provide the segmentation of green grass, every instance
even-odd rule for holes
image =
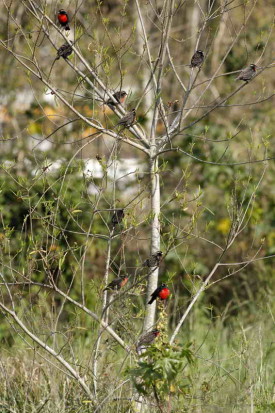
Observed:
[[[196,308],[177,340],[177,345],[186,345],[190,340],[195,362],[191,364],[186,364],[179,377],[180,391],[176,391],[171,385],[170,394],[161,402],[165,412],[237,413],[241,412],[266,413],[275,411],[274,387],[275,375],[275,348],[274,321],[269,302],[262,303],[250,318],[248,311],[252,304],[238,314],[225,320],[221,318],[210,319],[204,308]],[[97,406],[107,398],[102,405],[100,412],[135,412],[132,395],[137,396],[126,369],[135,367],[137,358],[130,356],[125,359],[125,354],[108,336],[103,335],[101,356],[99,362],[100,376],[98,384],[98,401],[88,399],[77,383],[51,364],[64,369],[38,347],[32,348],[17,338],[12,347],[3,346],[1,352],[1,368],[0,413],[18,412],[22,413],[41,412],[45,413],[94,412]],[[70,344],[73,350],[74,358],[68,348],[62,353],[70,361],[82,366],[82,373],[92,389],[91,360],[94,341],[93,333],[87,334],[74,334]],[[161,411],[156,407],[150,407],[151,412]],[[156,404],[154,399],[147,398]],[[171,410],[168,408],[170,399]],[[257,309],[255,302],[253,309]]]

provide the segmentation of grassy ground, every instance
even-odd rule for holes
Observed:
[[[274,384],[275,374],[275,348],[274,321],[271,304],[268,300],[259,305],[248,303],[237,316],[227,318],[227,314],[214,318],[209,316],[209,312],[201,308],[195,309],[188,322],[188,330],[184,329],[176,342],[185,345],[190,341],[195,363],[186,365],[180,374],[183,385],[179,394],[171,387],[169,402],[162,404],[163,412],[230,413],[248,412],[259,413],[275,412]],[[0,413],[14,412],[19,413],[43,412],[47,413],[90,412],[135,412],[135,407],[130,398],[134,388],[125,371],[127,366],[135,366],[135,359],[130,357],[125,360],[125,354],[115,346],[113,347],[103,340],[103,350],[100,367],[101,372],[98,388],[98,401],[88,399],[76,382],[65,375],[50,363],[57,364],[38,348],[34,348],[18,339],[10,346],[3,346],[1,352],[1,364]],[[85,378],[92,388],[92,378],[90,369],[93,340],[92,334],[85,337],[79,334],[79,339],[70,343],[73,348],[75,364],[81,364],[85,370]],[[149,411],[161,411],[156,407],[151,407]]]

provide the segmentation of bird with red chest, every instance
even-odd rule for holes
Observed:
[[[154,329],[144,334],[140,337],[136,347],[137,352],[138,352],[144,349],[151,344],[152,344],[155,339],[160,335],[160,331],[158,329]]]
[[[127,277],[129,276],[125,275],[111,281],[103,291],[108,290],[119,290],[127,283],[129,278]]]
[[[113,94],[113,96],[117,102],[116,104],[111,98],[108,99],[106,103],[110,108],[114,109],[119,103],[122,104],[123,104],[127,96],[127,92],[123,91],[118,91]]]
[[[61,26],[65,28],[65,30],[70,30],[69,23],[69,18],[67,13],[64,9],[60,9],[57,16],[59,22]]]
[[[257,67],[255,64],[250,64],[247,68],[243,69],[239,75],[236,79],[237,80],[241,80],[247,82],[248,82],[256,75]]]
[[[169,297],[170,293],[170,291],[167,286],[167,285],[163,283],[151,294],[151,298],[152,297],[148,303],[148,304],[152,304],[157,298],[160,298],[160,300],[165,300]]]

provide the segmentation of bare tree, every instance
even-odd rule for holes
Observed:
[[[59,363],[66,375],[76,380],[88,397],[97,401],[97,412],[109,399],[98,386],[103,368],[99,366],[107,347],[102,337],[106,333],[123,349],[126,358],[134,355],[138,335],[156,328],[166,309],[157,314],[158,300],[148,305],[151,296],[160,283],[159,272],[171,252],[179,256],[179,248],[190,240],[194,247],[198,241],[213,246],[213,268],[192,294],[187,308],[177,307],[177,316],[169,340],[171,346],[196,302],[211,285],[233,276],[254,262],[267,259],[260,246],[256,252],[247,251],[246,259],[229,260],[227,254],[247,227],[257,192],[264,178],[269,160],[274,159],[263,137],[256,151],[252,144],[248,150],[238,149],[237,159],[233,157],[231,150],[236,138],[246,133],[244,111],[272,100],[275,95],[261,86],[274,67],[270,52],[273,26],[271,22],[261,50],[251,51],[243,37],[250,27],[258,2],[238,4],[234,1],[222,2],[177,2],[170,0],[144,3],[137,0],[119,6],[116,2],[96,5],[91,23],[87,17],[90,5],[76,1],[69,4],[70,30],[65,30],[57,21],[58,4],[54,2],[23,0],[2,3],[1,8],[5,15],[6,33],[0,43],[15,72],[24,71],[24,79],[43,113],[41,134],[24,134],[24,139],[36,139],[37,143],[33,150],[40,176],[45,177],[51,165],[44,165],[36,154],[44,142],[51,142],[54,152],[55,138],[64,132],[63,149],[68,146],[72,152],[64,167],[63,175],[57,179],[60,193],[55,193],[54,184],[45,187],[36,202],[30,202],[30,189],[24,180],[24,159],[29,147],[22,148],[21,165],[16,182],[25,194],[28,212],[24,218],[28,233],[33,234],[36,219],[48,228],[46,247],[40,246],[25,254],[33,254],[40,266],[38,270],[14,268],[12,261],[2,260],[0,308],[5,316],[12,319],[28,338],[45,351],[55,363]],[[32,288],[51,293],[62,301],[53,322],[55,337],[65,305],[78,310],[97,323],[97,332],[91,352],[92,368],[86,367],[77,361],[69,335],[49,345],[50,332],[44,341],[21,312],[16,290],[28,287],[31,302]],[[222,245],[197,231],[201,192],[188,189],[189,175],[200,164],[221,168],[257,167],[258,178],[249,170],[242,197],[232,195],[229,206],[230,222],[228,233]],[[89,226],[85,227],[77,216],[85,212],[74,202],[65,204],[61,193],[70,189],[66,181],[71,169],[81,159],[87,164],[88,157],[93,161],[88,172],[82,168],[85,195],[91,216]],[[95,307],[91,310],[89,300],[90,285],[87,276],[87,259],[90,247],[97,243],[104,257],[104,272]],[[169,175],[165,169],[166,159],[173,156],[190,160],[173,188],[168,185]],[[143,311],[139,319],[143,323],[142,331],[130,333],[136,310],[131,307],[131,296],[137,305],[143,305],[138,296],[143,288],[145,292]],[[150,396],[142,400],[160,411],[171,411],[171,406],[163,407],[156,388]],[[112,291],[104,290],[111,281],[113,277],[129,276],[129,283]],[[242,55],[240,67],[225,71],[235,47]],[[62,276],[63,263],[69,253],[75,263],[69,280]],[[112,30],[105,8],[121,7],[121,23],[116,14],[113,20],[116,30]],[[56,102],[57,108],[53,114],[47,113],[42,103],[43,87],[48,99]],[[144,267],[144,260],[162,250],[163,255],[160,265]],[[135,167],[122,170],[121,153],[126,153],[137,160]],[[234,82],[230,80],[252,63],[256,65],[248,78]],[[68,246],[64,257],[55,252],[58,236],[62,236]],[[78,252],[69,240],[69,236],[81,236],[82,245]],[[132,190],[123,197],[122,180],[132,180]],[[179,214],[169,219],[167,211],[172,201]],[[74,283],[80,279],[80,295],[77,300],[72,292]],[[59,215],[63,208],[68,216],[67,223],[60,227]],[[198,63],[191,63],[191,58],[200,49],[204,58]],[[128,96],[125,104],[113,93],[126,90]],[[135,252],[136,262],[131,265],[127,258],[128,251]],[[228,273],[213,281],[219,269],[228,268]],[[114,385],[114,392],[130,382],[126,380]],[[216,122],[219,128],[218,139],[210,126]],[[255,189],[248,195],[248,187],[253,177]],[[131,321],[121,317],[131,309]],[[234,125],[225,118],[230,111],[234,120]],[[129,400],[140,401],[133,390]],[[97,219],[101,220],[102,232],[97,232]],[[189,208],[188,217],[183,220],[181,213]],[[21,139],[18,126],[13,138]],[[47,275],[42,281],[36,276],[43,272]],[[182,255],[179,259],[181,269],[185,269]],[[145,238],[145,243],[139,256],[138,249]],[[251,93],[242,95],[248,89],[255,92],[252,99]],[[225,145],[222,151],[216,149],[221,142]],[[4,167],[4,173],[10,176],[10,170]],[[97,22],[101,28],[95,35]],[[43,202],[45,211],[38,210]],[[204,148],[198,148],[198,142],[203,144]]]

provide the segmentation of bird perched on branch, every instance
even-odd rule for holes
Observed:
[[[124,217],[124,210],[122,209],[117,209],[119,210],[115,210],[113,215],[111,219],[111,222],[113,225],[114,228],[117,224],[121,223]]]
[[[70,30],[69,23],[69,18],[67,13],[64,9],[60,9],[57,16],[59,22],[62,27],[66,29],[64,30]]]
[[[239,75],[236,79],[237,80],[242,80],[246,82],[250,81],[256,74],[257,67],[255,64],[251,64],[246,68],[245,68],[241,71]]]
[[[137,352],[141,351],[143,348],[151,344],[160,333],[161,332],[157,329],[154,329],[149,332],[144,334],[140,337],[136,347]]]
[[[162,251],[157,251],[157,252],[151,255],[151,257],[147,258],[144,262],[143,266],[152,267],[158,267],[161,261],[162,255],[163,255]]]
[[[133,109],[131,111],[126,114],[123,118],[121,118],[117,125],[121,125],[125,127],[129,127],[135,122],[136,118],[136,111],[137,110]]]
[[[65,43],[58,49],[57,54],[56,60],[60,59],[60,57],[63,57],[65,59],[70,56],[73,51],[71,44],[67,43]]]
[[[167,286],[167,285],[163,283],[151,294],[151,298],[152,297],[148,303],[149,304],[151,304],[158,298],[162,299],[160,300],[165,300],[169,297],[170,293],[170,291]]]
[[[108,290],[119,290],[127,283],[129,278],[127,277],[129,276],[125,275],[111,281],[103,291]]]
[[[57,51],[57,55],[52,64],[50,70],[48,77],[49,79],[55,63],[58,60],[62,57],[65,59],[66,59],[70,56],[73,51],[72,46],[70,46],[74,43],[71,41],[69,41],[69,42],[62,45]],[[54,94],[53,91],[52,94]]]
[[[114,109],[119,103],[122,104],[123,104],[127,96],[127,95],[126,91],[118,91],[114,93],[113,96],[117,102],[116,104],[111,98],[108,99],[106,103],[110,108]]]
[[[203,51],[199,50],[197,50],[194,54],[191,59],[191,62],[190,67],[194,68],[195,67],[201,67],[202,64],[204,60],[204,55]]]

